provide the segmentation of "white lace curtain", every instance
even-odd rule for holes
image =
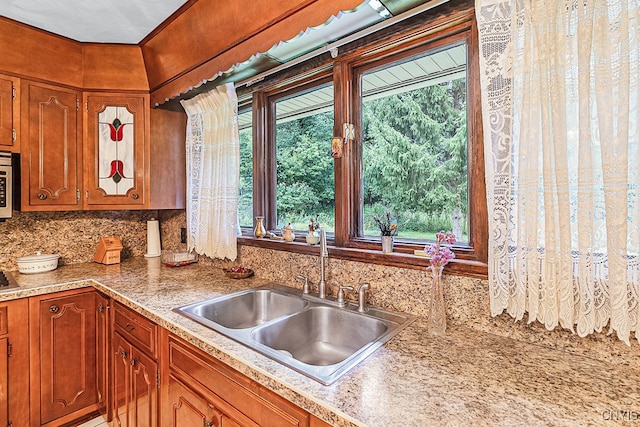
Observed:
[[[188,116],[186,142],[187,182],[186,196],[187,246],[200,254],[215,258],[236,260],[237,254],[237,220],[239,173],[239,138],[237,116],[237,98],[233,84],[219,86],[211,91],[181,102]]]
[[[487,190],[489,213],[489,277],[491,312],[495,316],[505,311],[518,320],[528,311],[528,322],[541,321],[549,331],[558,325],[584,336],[607,327],[628,345],[631,331],[640,342],[640,229],[640,110],[639,106],[640,0],[476,0],[476,14],[478,22]]]

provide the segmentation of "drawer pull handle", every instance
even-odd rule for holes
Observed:
[[[132,325],[128,323],[125,325],[125,329],[129,332],[133,332],[135,330],[135,326]]]
[[[59,311],[59,307],[56,305],[52,305],[49,307],[49,311],[52,313],[57,313]]]

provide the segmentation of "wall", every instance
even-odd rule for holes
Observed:
[[[0,269],[17,270],[16,258],[35,254],[38,251],[49,254],[61,254],[60,265],[87,262],[91,262],[101,236],[120,236],[124,247],[121,257],[142,256],[146,251],[146,221],[158,215],[158,211],[133,211],[43,212],[31,213],[14,211],[12,218],[0,223]]]
[[[2,50],[2,59],[0,63],[0,72],[23,78],[42,80],[85,90],[130,90],[148,92],[149,86],[141,48],[136,45],[122,45],[87,43],[81,43],[34,28],[0,16],[0,46]]]
[[[37,251],[61,254],[61,264],[91,262],[100,237],[110,235],[120,235],[124,246],[122,257],[142,256],[146,251],[146,221],[154,217],[160,219],[162,244],[163,249],[184,249],[186,245],[180,244],[180,229],[186,225],[185,210],[164,210],[160,211],[53,212],[33,213],[14,212],[14,217],[0,224],[0,269],[16,270],[15,257],[33,254]],[[493,318],[489,313],[488,284],[486,280],[454,276],[444,276],[444,283],[449,327],[464,327],[474,331],[482,331],[615,363],[638,366],[640,362],[640,345],[633,339],[630,348],[615,337],[601,333],[582,338],[568,331],[560,329],[548,331],[539,323],[516,322],[506,314]],[[369,303],[384,308],[405,312],[424,317],[428,317],[429,289],[430,279],[426,272],[330,258],[327,267],[327,279],[335,296],[337,284],[357,285],[362,282],[370,283]],[[313,283],[317,283],[319,274],[318,257],[242,245],[237,263],[254,269],[257,276],[298,288],[302,285],[294,279],[297,274],[307,275]],[[235,264],[229,261],[213,260],[201,256],[199,262],[222,267]]]

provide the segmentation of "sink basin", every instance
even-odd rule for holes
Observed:
[[[207,321],[216,323],[226,328],[235,329],[243,329],[262,324],[272,319],[296,312],[307,306],[307,302],[298,297],[267,289],[252,289],[246,291],[189,305],[179,309],[182,313],[199,321]]]
[[[416,317],[370,307],[365,314],[358,312],[356,305],[351,303],[344,307],[339,307],[335,301],[302,294],[300,290],[276,284],[270,284],[173,309],[177,312],[206,326],[228,337],[325,385],[329,385],[355,366],[411,323]]]
[[[388,329],[388,325],[383,321],[338,308],[327,306],[316,306],[256,329],[252,335],[252,339],[259,343],[274,349],[292,357],[297,360],[312,365],[325,366],[342,362],[362,347],[374,341],[385,333]]]

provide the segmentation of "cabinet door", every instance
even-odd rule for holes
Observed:
[[[15,141],[14,140],[15,133],[14,124],[14,99],[16,88],[17,79],[7,76],[0,75],[0,146],[5,149],[10,149]]]
[[[0,302],[0,426],[27,426],[29,422],[29,362],[28,357],[29,353],[28,320],[28,299],[23,299]]]
[[[130,427],[154,427],[157,425],[158,407],[158,386],[157,379],[158,367],[156,362],[133,347],[132,347],[130,363],[131,373],[131,395],[133,412],[130,415]]]
[[[96,292],[97,319],[96,330],[97,335],[96,340],[98,348],[97,355],[98,377],[97,375],[98,400],[104,407],[104,413],[111,414],[110,389],[110,380],[111,376],[110,357],[111,350],[110,341],[110,302],[109,298]]]
[[[118,333],[115,333],[113,342],[114,356],[114,407],[113,422],[114,426],[137,427],[157,427],[158,407],[158,390],[157,375],[158,369],[156,361],[141,352]]]
[[[8,364],[8,339],[3,337],[0,341],[0,426],[9,426],[9,406],[8,393],[9,385],[8,381],[9,377],[8,372],[9,367]]]
[[[114,335],[112,348],[113,348],[113,420],[114,426],[127,426],[129,414],[131,411],[131,379],[129,363],[131,351],[131,345],[117,333]]]
[[[38,323],[32,329],[31,347],[32,361],[31,377],[32,393],[31,405],[32,409],[32,424],[43,425],[55,421],[52,425],[58,425],[99,409],[97,386],[96,306],[94,292],[86,292],[43,299],[34,298],[31,308],[39,313],[30,320]]]
[[[163,408],[163,426],[172,427],[192,427],[196,426],[209,427],[235,427],[240,425],[217,409],[211,399],[208,399],[195,392],[175,377],[171,375],[169,378],[166,404]]]
[[[148,130],[148,97],[144,95],[135,96],[87,95],[85,102],[85,172],[86,204],[89,209],[106,209],[136,207],[143,207],[146,201],[147,173],[149,159]]]
[[[79,182],[80,143],[77,133],[80,124],[77,112],[79,97],[79,92],[53,86],[25,81],[22,87],[21,142],[22,210],[75,210],[81,207],[78,199],[79,191]]]

